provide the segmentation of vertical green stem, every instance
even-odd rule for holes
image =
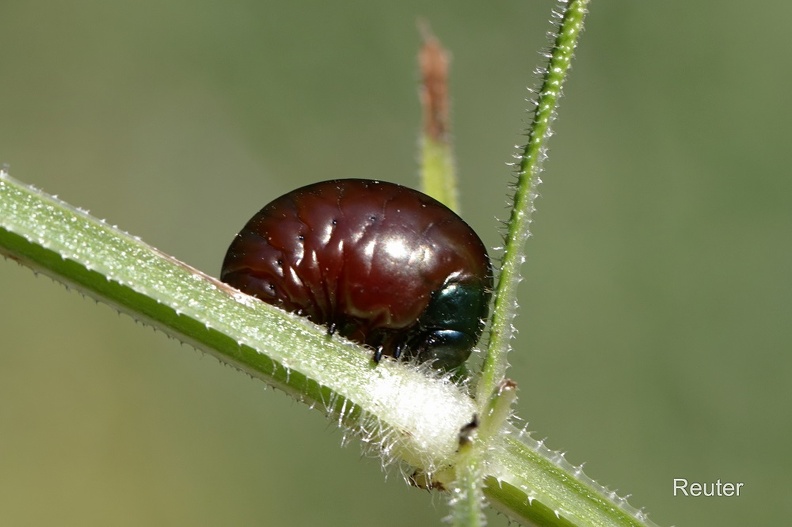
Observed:
[[[457,188],[457,179],[452,146],[449,141],[438,140],[427,135],[423,135],[421,148],[422,188],[423,192],[433,197],[444,204],[452,210],[459,213],[459,202]]]
[[[504,377],[507,366],[506,356],[514,331],[512,325],[517,305],[517,286],[520,280],[519,269],[524,260],[524,244],[528,237],[536,193],[543,162],[546,157],[547,142],[561,92],[584,21],[588,0],[561,1],[565,7],[562,12],[553,15],[560,18],[548,65],[542,72],[542,84],[535,100],[536,106],[532,122],[528,132],[528,141],[519,156],[518,179],[514,196],[514,204],[509,221],[500,277],[496,290],[494,310],[489,342],[478,387],[478,401],[486,401]]]
[[[450,490],[450,500],[449,498],[451,524],[455,527],[484,527],[487,522],[483,512],[484,502],[484,496],[482,482],[484,476],[483,465],[480,451],[470,443],[460,445],[456,473],[456,477]]]
[[[459,213],[458,187],[452,143],[450,139],[449,97],[448,80],[449,59],[448,54],[426,24],[422,22],[420,26],[423,36],[424,42],[419,54],[419,62],[422,78],[420,95],[423,112],[423,127],[421,139],[421,158],[420,163],[422,190],[455,211]]]

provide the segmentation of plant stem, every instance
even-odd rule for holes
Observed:
[[[423,127],[421,139],[421,153],[420,170],[422,190],[456,212],[459,213],[458,186],[452,144],[450,138],[448,72],[449,55],[431,31],[427,23],[421,23],[420,27],[424,42],[419,54],[419,64],[422,78],[420,95],[423,114]]]
[[[486,519],[483,513],[484,501],[482,482],[484,474],[482,457],[479,450],[466,439],[461,441],[457,462],[456,477],[450,489],[449,505],[451,510],[451,522],[454,527],[483,527],[486,523]]]
[[[486,401],[504,377],[507,367],[506,358],[514,332],[513,321],[516,315],[517,301],[517,289],[520,279],[520,267],[525,260],[524,245],[530,234],[529,230],[543,162],[546,157],[547,142],[551,134],[551,126],[561,92],[585,18],[588,0],[571,0],[561,12],[554,12],[554,16],[561,18],[550,53],[548,66],[541,71],[542,83],[535,100],[536,107],[528,133],[528,141],[519,156],[516,189],[513,197],[514,205],[511,212],[499,279],[496,290],[490,337],[477,389],[479,401]]]
[[[326,334],[326,329],[244,295],[133,237],[61,201],[14,180],[0,170],[0,253],[104,302],[274,386],[324,413],[344,428],[355,433],[387,462],[403,461],[430,475],[455,464],[461,433],[472,422],[477,403],[455,384],[423,367],[387,360],[373,366],[370,350]],[[483,434],[481,452],[486,452],[486,464],[464,464],[472,478],[485,479],[485,492],[491,504],[516,519],[534,518],[537,510],[549,510],[550,525],[576,525],[582,527],[651,525],[637,520],[641,515],[602,489],[552,451],[508,426],[497,434]],[[494,406],[494,415],[503,415],[502,407]],[[469,488],[470,478],[460,481]]]
[[[371,351],[337,337],[329,338],[326,329],[234,290],[228,286],[61,201],[0,174],[0,253],[108,304],[264,381],[323,411],[344,427],[360,433],[365,441],[383,446],[386,452],[428,472],[449,464],[457,448],[458,430],[472,419],[474,403],[454,384],[404,362],[384,361],[375,366],[371,359]]]

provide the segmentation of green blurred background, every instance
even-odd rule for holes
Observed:
[[[528,254],[511,376],[520,384],[519,413],[535,432],[604,484],[628,494],[661,525],[788,525],[792,510],[789,479],[792,264],[792,181],[789,176],[790,4],[778,0],[758,3],[594,1],[560,111]],[[415,55],[420,41],[415,20],[424,16],[453,54],[454,121],[464,215],[491,247],[501,244],[497,218],[504,218],[512,145],[523,141],[525,85],[533,84],[553,2],[505,0],[500,2],[268,1],[4,1],[0,5],[0,160],[10,164],[12,176],[45,189],[211,274],[216,274],[228,243],[250,215],[272,198],[310,181],[342,177],[375,177],[415,186],[419,112]],[[13,263],[1,261],[0,283],[0,525],[436,525],[447,512],[444,500],[405,486],[395,470],[385,480],[377,460],[361,459],[357,444],[340,448],[341,434],[320,415],[226,366]],[[740,498],[672,498],[674,479],[745,482]],[[492,525],[508,523],[493,513]]]

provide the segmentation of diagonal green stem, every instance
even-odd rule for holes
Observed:
[[[479,401],[486,401],[504,377],[507,366],[506,356],[514,333],[512,324],[516,314],[517,302],[517,287],[520,280],[520,266],[525,261],[524,246],[530,234],[529,230],[543,162],[546,157],[547,142],[551,134],[551,126],[561,92],[585,18],[588,0],[571,0],[562,12],[548,65],[542,72],[542,83],[535,100],[536,106],[532,122],[529,128],[527,144],[519,155],[518,177],[504,251],[501,270],[496,292],[489,342],[477,391]]]
[[[328,338],[326,329],[244,295],[226,285],[63,202],[16,181],[0,171],[0,253],[109,304],[260,379],[321,410],[344,427],[360,433],[367,442],[382,445],[393,456],[428,471],[449,464],[456,451],[458,429],[473,418],[474,404],[463,391],[446,379],[438,379],[404,363],[385,361],[374,367],[370,351],[338,338]]]
[[[323,412],[345,429],[355,432],[388,462],[404,461],[426,474],[457,474],[454,483],[464,501],[452,511],[457,525],[484,525],[480,508],[482,492],[493,506],[518,521],[537,525],[593,527],[645,527],[654,525],[646,519],[646,515],[591,480],[557,453],[503,422],[515,397],[512,389],[494,395],[505,370],[504,353],[509,341],[517,273],[522,257],[518,249],[525,240],[550,122],[583,18],[586,2],[571,2],[565,13],[539,98],[534,124],[520,164],[520,179],[500,284],[489,357],[478,390],[485,396],[474,399],[449,380],[412,365],[387,360],[374,367],[369,351],[338,338],[329,338],[323,328],[238,293],[218,281],[67,204],[16,181],[0,170],[0,253],[113,306],[260,379]],[[474,413],[482,417],[481,425],[468,443],[464,432],[475,422]]]
[[[214,279],[71,206],[0,173],[0,253],[109,304],[278,388],[323,412],[345,429],[355,432],[388,462],[404,461],[428,474],[456,465],[460,443],[460,431],[472,422],[477,403],[454,384],[408,364],[384,361],[374,368],[369,351],[337,338],[327,338],[326,329],[235,292]],[[493,434],[482,427],[486,464],[473,466],[468,475],[485,480],[484,492],[492,505],[513,518],[546,525],[609,526],[623,527],[652,525],[632,509],[563,461],[563,457],[509,426]],[[475,508],[467,507],[468,516],[475,518]],[[471,478],[460,482],[470,489]]]

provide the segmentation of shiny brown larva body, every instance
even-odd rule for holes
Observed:
[[[416,357],[446,370],[462,364],[479,338],[486,318],[493,276],[486,250],[478,236],[460,217],[434,199],[409,188],[380,181],[349,179],[322,182],[297,189],[269,203],[249,221],[231,244],[223,264],[221,279],[242,291],[290,311],[297,312],[353,340],[374,347],[376,361],[382,355]]]

